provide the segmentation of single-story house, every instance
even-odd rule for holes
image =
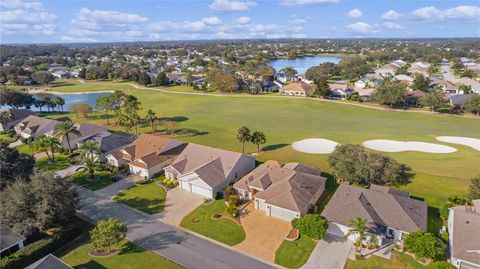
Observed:
[[[382,76],[380,77],[394,76],[399,68],[401,67],[395,64],[386,64],[374,70],[375,74]]]
[[[143,177],[150,178],[163,171],[164,168],[172,163],[175,158],[183,149],[186,144],[182,142],[163,137],[147,134],[141,134],[129,145],[106,156],[107,162],[108,163],[113,166],[120,166],[124,164],[128,165],[131,173],[136,174]]]
[[[370,89],[355,89],[357,93],[358,91],[359,97],[359,98],[362,102],[363,101],[367,102],[372,100],[372,96],[376,89],[368,88]]]
[[[480,94],[480,83],[473,79],[467,77],[463,77],[458,79],[457,80],[456,78],[454,82],[456,86],[464,85],[471,86],[472,92],[479,94]]]
[[[425,95],[425,92],[418,90],[413,90],[408,92],[405,100],[405,104],[408,106],[418,106],[420,105],[421,97],[422,99]]]
[[[187,80],[183,73],[182,73],[171,72],[166,74],[167,78],[169,79],[171,83],[181,84],[185,84],[189,82]]]
[[[420,74],[426,77],[429,75],[428,68],[424,68],[420,66],[413,66],[407,69],[407,74],[411,74],[409,75],[414,76],[416,74]]]
[[[0,257],[4,258],[3,257],[11,254],[24,247],[24,241],[27,239],[6,226],[2,225],[0,227]]]
[[[74,125],[78,131],[79,131],[80,135],[74,134],[70,134],[68,135],[70,144],[70,146],[72,150],[78,148],[81,143],[87,139],[96,135],[109,134],[108,129],[102,126],[92,124],[84,123],[79,123],[81,124],[76,124]],[[58,140],[60,140],[60,144],[66,151],[68,148],[68,146],[66,137],[63,137]]]
[[[91,136],[80,139],[76,141],[76,147],[80,147],[87,141],[94,141],[101,151],[100,158],[103,159],[108,155],[125,147],[133,142],[137,137],[137,135],[135,135],[123,132],[102,132],[100,133],[96,133]]]
[[[469,99],[475,95],[476,94],[472,93],[470,94],[461,94],[449,96],[447,99],[451,106],[456,109],[461,109],[465,101]]]
[[[326,178],[320,176],[321,170],[303,164],[295,163],[288,163],[282,166],[277,161],[268,161],[259,166],[233,185],[242,200],[252,200],[254,204],[255,209],[263,211],[266,215],[290,221],[308,213],[318,202],[325,190]]]
[[[367,87],[368,83],[368,80],[364,79],[359,79],[361,80],[357,80],[354,84],[355,87],[358,88],[363,88]]]
[[[25,109],[14,109],[12,108],[8,109],[3,109],[0,111],[7,111],[11,117],[8,119],[1,120],[0,125],[0,131],[3,132],[7,130],[12,128],[22,120],[29,116],[34,114],[31,110]]]
[[[38,136],[43,135],[49,136],[53,136],[53,132],[55,127],[59,122],[58,120],[48,119],[39,117],[34,115],[30,115],[25,118],[19,122],[14,126],[15,131],[20,137],[26,138]]]
[[[301,96],[305,97],[311,95],[315,90],[316,86],[312,84],[308,84],[303,82],[294,82],[287,85],[286,85],[280,89],[280,94],[284,95],[297,96]]]
[[[405,75],[396,75],[394,78],[395,81],[403,82],[407,84],[409,84],[413,83],[414,79],[413,77]]]
[[[411,198],[408,192],[372,184],[369,189],[349,185],[345,184],[341,184],[321,214],[329,221],[328,233],[340,237],[345,237],[349,230],[349,222],[353,219],[359,217],[367,220],[367,232],[377,235],[380,245],[402,240],[406,234],[419,230],[426,231],[427,227],[427,206],[425,202],[417,200]],[[356,235],[351,235],[347,239],[354,241],[359,237]]]
[[[173,180],[178,180],[180,188],[210,198],[215,198],[216,194],[222,191],[225,186],[238,180],[249,172],[255,168],[255,158],[235,152],[225,150],[192,143],[188,143],[181,152],[170,165],[164,168],[166,178]]]
[[[329,83],[329,86],[331,91],[331,95],[333,99],[345,99],[349,97],[356,91],[350,88],[349,88],[346,82],[336,82],[334,83]]]
[[[38,260],[32,264],[24,268],[25,269],[72,269],[74,268],[70,266],[65,263],[52,254],[49,254],[44,257]]]
[[[473,200],[473,207],[465,206],[467,205],[450,208],[448,219],[449,243],[450,263],[458,268],[471,269],[476,269],[480,268],[480,199]]]

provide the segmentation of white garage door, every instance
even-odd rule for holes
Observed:
[[[273,217],[279,218],[288,221],[290,221],[297,217],[298,217],[298,215],[297,213],[286,210],[283,209],[275,206],[270,206],[270,215]]]
[[[197,194],[210,198],[212,198],[212,190],[201,186],[193,185],[195,184],[190,184],[191,188],[191,190],[190,191]]]
[[[189,191],[190,191],[188,182],[184,181],[179,181],[179,184],[181,189],[185,189]]]
[[[255,199],[256,207],[256,209],[264,211],[266,211],[266,206],[263,200]]]

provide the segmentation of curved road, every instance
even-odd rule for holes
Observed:
[[[76,187],[79,194],[79,209],[78,214],[87,219],[93,222],[110,217],[118,219],[127,225],[128,228],[127,239],[132,242],[144,248],[152,251],[177,263],[187,268],[198,269],[234,269],[238,268],[259,269],[265,269],[276,268],[272,265],[269,265],[254,258],[241,253],[230,248],[192,234],[186,232],[179,228],[160,221],[151,216],[124,205],[80,187]]]

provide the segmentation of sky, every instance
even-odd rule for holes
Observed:
[[[420,38],[443,37],[480,37],[480,1],[467,1],[379,0],[358,1],[350,0],[199,0],[193,1],[175,0],[50,0],[44,1],[0,0],[0,43],[62,43],[85,42],[150,41],[208,39],[303,38]]]

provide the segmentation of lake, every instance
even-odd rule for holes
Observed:
[[[323,63],[328,62],[337,63],[342,59],[337,56],[306,56],[304,57],[288,58],[276,59],[269,62],[268,64],[274,68],[277,72],[282,69],[286,67],[292,67],[300,74],[304,74],[310,67],[317,66]]]
[[[99,97],[108,95],[111,93],[100,92],[102,93],[96,92],[98,93],[92,93],[70,94],[47,94],[53,99],[57,96],[59,96],[65,100],[65,104],[63,107],[66,112],[69,109],[72,104],[80,103],[84,103],[90,105],[94,110],[96,103],[96,101]],[[33,94],[35,98],[41,98],[39,97],[46,94]],[[31,110],[35,111],[39,111],[40,110],[33,106],[32,105]],[[9,106],[0,106],[0,108],[6,108]],[[45,107],[41,109],[45,112],[46,108],[47,107]]]

